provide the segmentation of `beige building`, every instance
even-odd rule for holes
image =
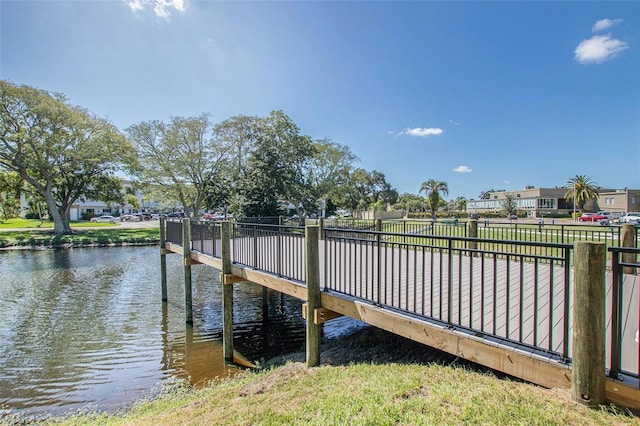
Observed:
[[[567,189],[563,187],[547,188],[536,188],[528,186],[521,190],[491,192],[488,199],[467,201],[467,211],[480,213],[485,212],[499,211],[504,209],[504,202],[510,195],[519,212],[526,212],[529,217],[539,217],[543,215],[558,215],[571,214],[574,209],[573,203],[566,201],[564,197]],[[631,189],[625,188],[620,190],[610,189],[598,189],[599,200],[587,202],[584,207],[585,211],[597,211],[601,210],[617,212],[640,211],[640,189]]]

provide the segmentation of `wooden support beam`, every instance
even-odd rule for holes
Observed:
[[[330,310],[323,307],[319,307],[314,310],[314,323],[319,325],[324,323],[332,319],[344,316],[345,315]],[[307,311],[307,305],[305,302],[302,306],[302,313],[303,319],[307,319],[308,312]]]
[[[640,410],[640,389],[636,389],[611,380],[606,380],[606,400],[619,406],[633,409]]]
[[[228,274],[221,273],[219,274],[219,278],[221,283],[226,285],[243,282],[247,282],[247,279],[242,277],[227,273]]]
[[[184,258],[183,262],[183,266],[191,266],[201,264],[199,261],[192,258]]]
[[[176,253],[170,250],[165,248],[161,248],[160,250],[160,254],[163,255],[172,254],[176,254]]]

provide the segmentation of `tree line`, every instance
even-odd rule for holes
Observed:
[[[80,107],[71,105],[65,95],[0,80],[0,161],[2,204],[5,215],[21,194],[27,193],[45,204],[57,234],[71,233],[70,211],[73,204],[82,199],[93,199],[116,205],[125,203],[127,196],[116,173],[131,175],[147,200],[159,200],[168,205],[179,204],[187,215],[194,216],[202,209],[225,208],[240,216],[271,216],[281,214],[281,200],[286,201],[307,212],[316,212],[319,199],[330,209],[338,206],[354,210],[396,203],[398,194],[381,172],[364,170],[355,166],[359,160],[348,147],[328,139],[314,139],[302,133],[293,120],[282,111],[273,111],[265,117],[239,115],[215,124],[208,113],[193,117],[173,117],[166,121],[153,120],[136,123],[121,131],[105,120]]]
[[[357,168],[358,157],[346,146],[329,139],[314,139],[304,134],[288,115],[278,109],[264,117],[239,115],[215,123],[209,114],[192,117],[172,117],[167,121],[151,120],[133,124],[122,131],[107,121],[78,106],[71,105],[65,95],[0,80],[0,212],[5,218],[16,213],[19,197],[26,196],[33,210],[48,214],[53,221],[55,234],[70,233],[70,209],[79,200],[93,199],[114,205],[138,204],[132,192],[124,191],[117,173],[124,173],[134,178],[137,190],[142,192],[147,200],[155,200],[168,206],[180,205],[187,215],[194,216],[200,211],[222,208],[239,216],[273,216],[281,214],[283,201],[306,213],[317,212],[319,204],[324,204],[328,216],[338,206],[349,210],[384,209],[390,205],[409,212],[430,212],[432,217],[443,207],[451,211],[466,211],[466,199],[462,197],[446,202],[449,189],[446,182],[433,179],[421,183],[418,194],[399,194],[380,171]],[[597,198],[597,189],[587,176],[577,176],[569,180],[566,198],[574,201],[581,207],[587,200]],[[495,190],[481,193],[481,199]]]

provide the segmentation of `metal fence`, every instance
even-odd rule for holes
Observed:
[[[165,219],[166,227],[166,241],[177,245],[182,246],[183,241],[183,237],[182,220],[180,219]]]
[[[508,241],[501,241],[501,247],[512,249],[497,251],[474,247],[489,240],[369,232],[352,230],[347,237],[344,232],[329,229],[324,232],[324,284],[326,289],[354,296],[384,307],[400,311],[504,343],[514,343],[564,359],[569,359],[569,321],[570,245],[536,243],[538,247],[549,246],[546,254],[528,253],[522,248],[530,244]]]
[[[608,300],[610,304],[611,322],[609,328],[610,332],[607,337],[610,343],[611,350],[609,360],[609,376],[624,382],[640,389],[640,347],[639,338],[640,321],[638,321],[640,309],[640,281],[639,277],[640,265],[638,261],[640,254],[640,249],[630,248],[610,247],[608,250],[611,255],[612,265],[612,279],[610,296]]]
[[[608,246],[620,246],[622,226],[618,225],[611,225],[607,226],[586,224],[562,224],[558,225],[545,223],[534,224],[529,223],[478,221],[478,237],[492,239],[509,240],[530,241],[565,244],[572,244],[576,241],[599,241],[606,242]],[[640,228],[635,227],[636,242]]]
[[[293,225],[273,225],[242,223],[235,223],[233,227],[232,237],[233,239],[232,262],[281,277],[300,282],[305,282],[305,226]]]
[[[221,222],[217,221],[195,220],[191,220],[191,240],[192,242],[191,249],[198,252],[209,255],[216,258],[221,258]]]

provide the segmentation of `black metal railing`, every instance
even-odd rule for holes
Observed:
[[[217,221],[197,220],[191,220],[191,249],[198,252],[209,255],[216,258],[221,258],[221,230],[222,222]]]
[[[233,225],[232,239],[233,237],[232,262],[246,266],[281,277],[303,283],[305,282],[305,226],[293,225],[273,225],[242,223],[237,223]]]
[[[610,302],[611,323],[608,338],[610,345],[610,352],[608,373],[610,377],[624,381],[640,390],[640,347],[639,338],[640,321],[637,320],[640,309],[640,278],[638,274],[640,270],[640,249],[634,248],[610,247],[608,250],[611,255],[612,265],[612,275]],[[635,318],[636,322],[629,319]]]
[[[551,224],[547,222],[538,224],[532,223],[502,222],[478,221],[478,237],[491,239],[529,241],[565,244],[572,244],[576,241],[597,241],[606,242],[608,246],[621,246],[622,225],[610,225],[604,226],[597,224]],[[640,243],[638,236],[640,228],[635,227],[636,239]]]
[[[329,229],[324,232],[324,288],[363,299],[375,304],[441,323],[447,326],[507,343],[522,345],[566,360],[569,356],[569,321],[570,245],[535,243],[508,241],[493,242],[489,240],[385,233],[352,230],[347,237],[343,231]],[[493,251],[474,247],[492,243]],[[524,248],[533,244],[538,250]]]
[[[451,219],[435,221],[424,220],[420,221],[413,220],[413,221],[400,220],[394,221],[383,221],[381,225],[381,231],[393,233],[397,233],[419,235],[432,235],[458,237],[464,237],[468,236],[468,228],[466,223]]]
[[[177,245],[182,246],[183,241],[183,237],[182,220],[180,219],[165,219],[166,227],[166,241]]]

